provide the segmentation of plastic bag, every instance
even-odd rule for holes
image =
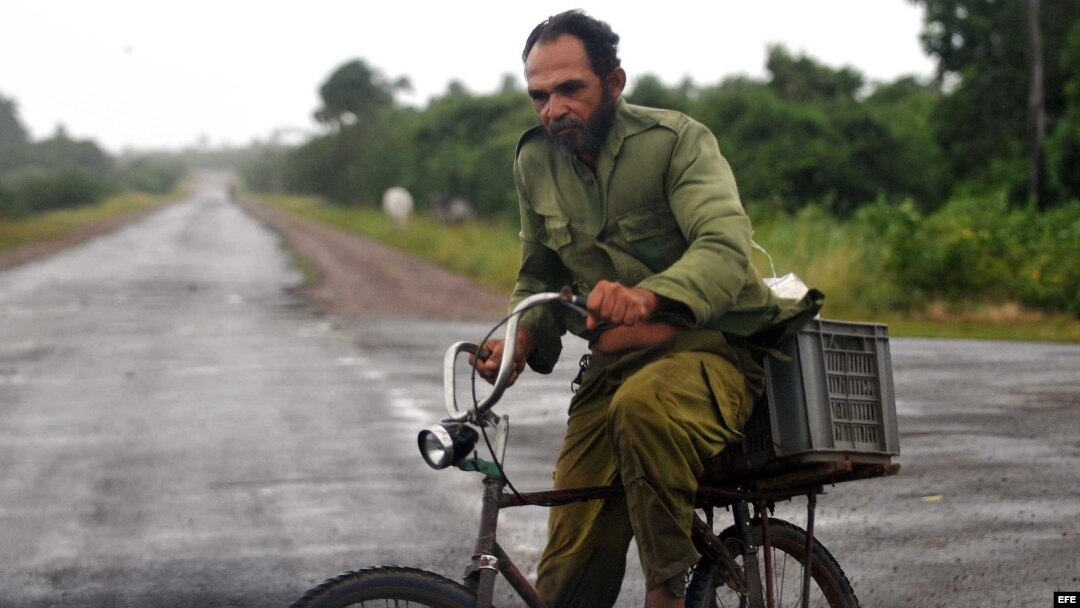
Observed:
[[[780,298],[785,299],[797,300],[802,298],[808,293],[809,289],[805,283],[797,276],[793,273],[789,273],[780,277],[770,277],[764,279],[767,286]]]

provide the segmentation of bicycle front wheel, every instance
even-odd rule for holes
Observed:
[[[382,607],[391,606],[405,608],[474,608],[476,600],[472,593],[462,585],[436,574],[419,569],[388,566],[351,571],[329,579],[305,594],[300,600],[293,604],[291,608],[311,608]]]
[[[797,526],[781,520],[769,518],[770,549],[775,607],[803,607],[803,582],[806,560],[806,532]],[[812,549],[812,563],[809,607],[859,608],[859,604],[850,583],[840,566],[823,545],[815,539]],[[749,598],[726,585],[722,565],[704,558],[694,566],[687,589],[685,606],[695,608],[748,608]],[[742,543],[734,527],[730,527],[719,536],[740,564],[742,563]],[[761,573],[762,597],[765,597],[765,573],[760,522],[752,525],[751,534],[754,545],[758,548],[758,567]]]

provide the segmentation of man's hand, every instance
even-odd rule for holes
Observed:
[[[655,293],[639,287],[628,287],[615,282],[599,281],[589,297],[587,303],[588,316],[587,327],[592,330],[604,323],[614,325],[602,333],[591,347],[596,352],[617,355],[630,351],[648,348],[667,340],[683,329],[677,325],[648,319],[666,301]]]
[[[587,328],[591,330],[606,322],[615,325],[635,326],[638,322],[647,320],[660,305],[660,297],[653,292],[639,287],[628,287],[618,283],[603,280],[598,282],[587,300]]]
[[[504,339],[493,339],[485,342],[481,348],[481,357],[470,356],[470,365],[474,365],[479,375],[489,383],[493,384],[497,376],[505,349]],[[531,330],[519,326],[517,331],[512,374],[507,386],[512,386],[525,367],[527,359],[531,354],[534,347],[534,340]],[[488,354],[485,359],[484,354]]]

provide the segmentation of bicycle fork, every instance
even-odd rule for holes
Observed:
[[[488,608],[492,607],[496,575],[501,573],[529,608],[548,608],[525,577],[495,540],[500,507],[498,501],[506,486],[506,480],[499,476],[490,475],[485,478],[480,528],[472,560],[465,572],[465,585],[476,594],[476,608]]]

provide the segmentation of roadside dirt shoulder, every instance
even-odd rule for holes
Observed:
[[[149,213],[159,210],[162,206],[155,206],[150,208],[134,211],[87,224],[80,227],[62,236],[50,240],[22,245],[0,253],[0,270],[6,269],[44,257],[82,243],[98,236],[114,231],[135,221]]]
[[[294,216],[286,212],[249,200],[242,200],[239,206],[283,236],[294,253],[305,261],[314,275],[302,289],[303,293],[319,304],[327,313],[349,316],[405,316],[462,320],[495,320],[505,315],[509,295],[497,293],[468,279],[451,273],[375,241],[322,224]]]

